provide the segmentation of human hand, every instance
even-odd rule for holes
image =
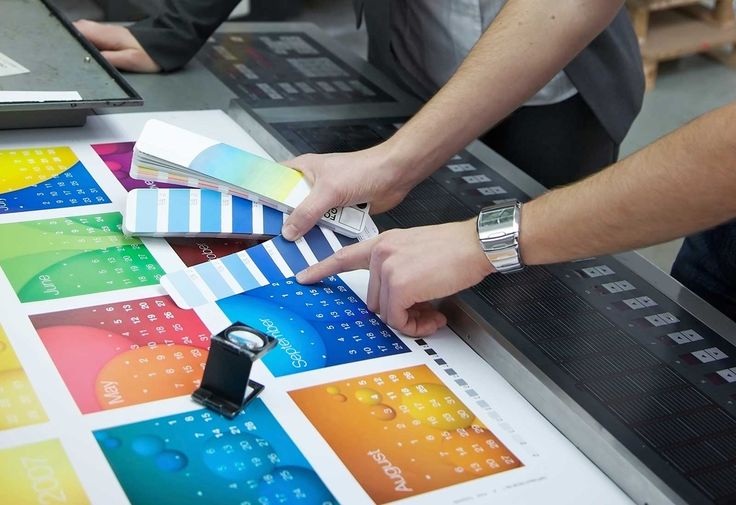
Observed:
[[[474,220],[455,223],[387,231],[372,239],[340,249],[334,255],[304,270],[297,275],[297,281],[304,284],[314,283],[325,277],[346,271],[369,268],[370,274],[367,296],[367,305],[370,310],[380,314],[382,320],[397,330],[409,336],[428,336],[446,324],[446,317],[431,305],[430,301],[451,295],[478,283],[486,276],[494,271],[482,250],[479,243]]]
[[[87,20],[74,21],[74,26],[97,48],[108,62],[119,69],[132,72],[149,73],[161,72],[161,68],[148,54],[127,27],[99,23]]]
[[[406,171],[400,157],[392,156],[389,144],[385,143],[368,149],[349,153],[317,154],[306,154],[283,163],[302,172],[311,187],[310,193],[300,205],[293,211],[284,224],[281,234],[288,240],[296,240],[310,230],[328,209],[362,203],[371,203],[371,213],[379,213],[396,206],[419,180]]]

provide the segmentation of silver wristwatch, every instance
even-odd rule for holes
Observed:
[[[501,273],[512,273],[523,269],[519,248],[519,230],[521,203],[514,200],[505,203],[484,207],[477,218],[477,231],[482,249],[495,270]]]

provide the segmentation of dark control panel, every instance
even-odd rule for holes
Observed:
[[[401,204],[386,214],[393,221],[385,221],[386,227],[413,227],[427,224],[467,219],[477,214],[483,206],[509,199],[527,199],[526,195],[466,150],[456,155],[430,178],[419,184]],[[316,152],[320,153],[352,151],[371,147],[390,137],[407,118],[386,118],[377,120],[363,120],[359,123],[346,120],[282,123],[271,124],[281,142],[294,153]],[[379,216],[379,222],[384,220]]]
[[[199,60],[250,107],[255,108],[384,103],[391,103],[397,101],[344,62],[307,34],[296,32],[244,32],[240,33],[216,33],[208,41],[198,55]]]
[[[477,286],[458,295],[580,405],[687,503],[736,504],[736,347],[613,257],[600,257],[570,263],[528,268],[517,274],[490,276]],[[528,196],[471,153],[463,150],[427,180],[417,186],[400,205],[375,219],[380,228],[406,227],[434,224],[473,217],[483,205],[510,198],[528,200]],[[394,118],[385,120],[337,121],[271,124],[280,139],[293,153],[349,151],[369,147],[389,137],[402,120]]]

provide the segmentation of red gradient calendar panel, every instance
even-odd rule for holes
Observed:
[[[88,413],[189,394],[198,386],[206,360],[210,333],[193,310],[180,310],[168,296],[148,298],[31,316],[31,320],[48,352],[81,411]]]
[[[193,266],[241,251],[257,245],[267,240],[266,238],[260,239],[205,238],[167,237],[166,240],[175,252],[181,259],[187,267]]]

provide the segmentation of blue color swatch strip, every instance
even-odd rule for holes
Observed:
[[[279,264],[288,266],[294,274],[316,261],[322,261],[341,248],[340,242],[334,232],[324,228],[316,227],[300,240],[311,252],[314,258],[306,258],[296,243],[287,241],[279,236],[267,242],[238,253],[232,254],[213,261],[168,274],[162,277],[161,284],[180,307],[187,309],[209,303],[284,279],[290,275],[278,267]]]
[[[255,235],[276,236],[280,233],[284,218],[284,213],[239,197],[230,197],[211,190],[178,188],[164,189],[150,188],[152,189],[135,189],[129,193],[128,214],[136,216],[130,220],[126,214],[125,227],[126,233],[132,235],[155,236],[186,236],[190,237],[214,235],[234,236],[241,235],[250,236]],[[230,229],[223,229],[223,222],[231,222]],[[228,198],[231,198],[231,205],[225,205]],[[225,219],[224,213],[230,213],[229,219]],[[158,213],[166,213],[165,219]],[[192,215],[199,218],[192,220]]]
[[[185,190],[171,190],[169,194],[168,233],[187,233],[189,230],[190,199],[189,192]]]
[[[217,192],[209,190],[202,190],[200,193],[201,198],[200,203],[200,231],[203,233],[218,233],[222,231],[221,226],[221,194]],[[176,211],[170,205],[169,211]]]
[[[309,265],[299,249],[294,246],[293,242],[289,242],[281,236],[277,236],[271,241],[292,271],[292,272],[297,273],[309,266]]]
[[[253,233],[254,225],[253,205],[251,201],[241,198],[233,197],[232,206],[233,212],[232,231],[236,234],[244,234]]]
[[[139,233],[148,234],[155,233],[156,229],[157,219],[156,212],[152,215],[148,209],[157,209],[157,193],[147,191],[138,193],[136,199],[138,211],[136,213],[135,226]]]
[[[247,253],[257,266],[266,279],[274,279],[283,278],[281,271],[276,264],[274,260],[262,244],[248,249]]]

